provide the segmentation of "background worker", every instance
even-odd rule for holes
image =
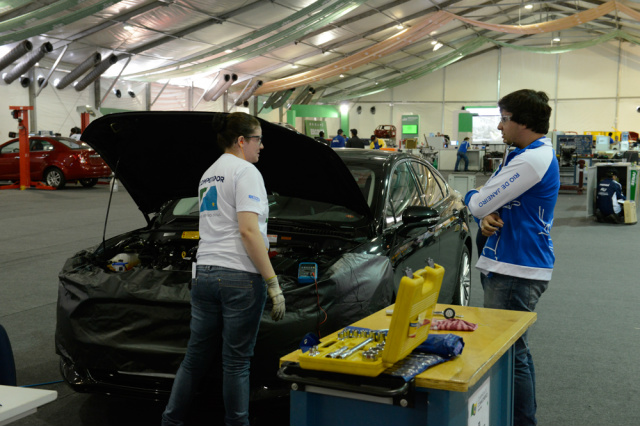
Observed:
[[[465,197],[465,202],[474,216],[478,219],[482,235],[488,237],[476,265],[483,275],[484,308],[534,311],[540,297],[547,287],[552,275],[555,258],[550,234],[560,184],[558,163],[550,139],[545,137],[548,131],[551,109],[548,103],[549,99],[546,93],[525,89],[506,95],[498,102],[501,118],[498,128],[502,133],[504,142],[517,148],[508,154],[506,160],[482,188],[469,191]],[[515,343],[514,396],[514,425],[536,425],[535,369],[529,347],[527,330]]]
[[[346,145],[346,140],[344,136],[343,135],[343,131],[342,129],[338,129],[337,134],[332,140],[330,146],[333,148],[344,148]]]
[[[326,145],[330,145],[330,142],[325,139],[325,136],[324,131],[320,131],[318,135],[318,136],[315,137],[315,140],[322,143]]]
[[[464,171],[468,171],[469,157],[468,159],[467,150],[469,149],[470,145],[469,141],[469,137],[465,137],[462,143],[459,147],[457,153],[457,157],[454,169],[454,171],[458,171],[458,167],[461,160],[463,160],[465,164]]]
[[[598,222],[615,223],[624,223],[624,214],[621,203],[626,199],[622,192],[622,187],[618,180],[616,172],[613,168],[606,172],[606,177],[600,181],[597,188],[596,203],[596,217]]]
[[[377,149],[386,148],[386,144],[384,140],[382,139],[377,138],[375,135],[371,135],[370,142],[370,149]]]
[[[186,354],[177,372],[168,403],[162,417],[162,426],[183,425],[200,382],[211,368],[216,352],[222,352],[223,396],[225,410],[225,425],[249,425],[248,411],[250,391],[249,368],[267,295],[272,299],[271,318],[277,321],[284,317],[285,301],[267,251],[269,245],[266,233],[269,209],[263,178],[255,166],[262,148],[262,131],[257,119],[245,113],[237,112],[228,115],[218,114],[214,117],[213,128],[218,135],[217,142],[224,152],[203,175],[198,186],[200,219],[199,225],[200,239],[197,254],[197,265],[191,288],[191,332]]]
[[[358,130],[356,129],[352,129],[350,130],[351,134],[351,138],[348,139],[347,142],[346,146],[350,148],[364,148],[365,142],[366,141],[364,141],[358,137]]]

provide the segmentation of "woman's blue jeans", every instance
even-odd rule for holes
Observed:
[[[192,280],[190,337],[185,357],[177,372],[168,404],[162,416],[162,425],[183,425],[201,380],[210,368],[215,351],[222,351],[223,389],[223,396],[225,408],[225,424],[230,425],[249,425],[248,413],[250,389],[249,375],[250,361],[253,354],[260,322],[267,296],[266,285],[261,276],[257,274],[214,266],[199,265],[197,269],[196,279]]]
[[[547,288],[549,281],[534,280],[492,273],[488,276],[482,276],[481,280],[484,291],[484,307],[488,308],[523,311],[533,312],[540,297]],[[535,370],[528,344],[528,330],[515,342],[514,403],[514,426],[533,425],[537,424],[535,415],[537,406],[535,392]]]

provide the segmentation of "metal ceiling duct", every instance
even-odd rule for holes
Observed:
[[[210,101],[215,101],[238,79],[238,77],[235,73],[231,75],[231,79],[229,81],[225,81],[223,85],[220,88],[210,99]]]
[[[311,101],[316,92],[317,91],[313,88],[310,88],[307,95],[303,99],[300,103],[301,104],[306,105],[304,104],[309,104]]]
[[[278,100],[284,93],[286,91],[278,91],[273,93],[272,93],[262,106],[262,108],[271,108],[274,102]]]
[[[292,88],[285,91],[284,91],[283,95],[272,104],[272,109],[274,109],[282,107],[291,96],[296,89]]]
[[[118,57],[112,53],[108,58],[104,60],[98,65],[78,83],[75,87],[75,91],[80,91],[84,90],[87,86],[99,78],[107,69],[118,61]]]
[[[32,50],[33,46],[31,42],[27,40],[20,43],[10,51],[6,55],[0,59],[0,72],[9,65],[24,55]]]
[[[302,103],[302,102],[308,95],[312,90],[315,90],[311,87],[308,87],[308,88],[304,90],[293,100],[292,105],[298,105]]]
[[[86,72],[92,67],[94,67],[98,65],[102,59],[100,53],[96,52],[88,58],[74,69],[71,72],[61,79],[55,87],[60,90],[65,88],[74,81]]]
[[[257,80],[252,84],[248,83],[247,85],[236,101],[235,104],[236,106],[240,106],[251,97],[258,88],[263,84],[263,80]]]
[[[231,74],[224,74],[211,88],[204,93],[203,98],[206,101],[211,101],[212,97],[220,90],[223,85],[231,80]]]
[[[28,57],[22,62],[17,65],[10,71],[3,76],[4,83],[10,84],[34,66],[38,61],[44,57],[46,53],[53,51],[53,45],[49,42],[44,42],[37,51],[30,53]]]

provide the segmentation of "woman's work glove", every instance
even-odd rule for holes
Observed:
[[[266,280],[268,296],[270,297],[273,305],[271,313],[271,316],[274,321],[278,321],[284,318],[285,312],[285,300],[276,275]]]

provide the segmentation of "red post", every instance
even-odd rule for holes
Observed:
[[[84,112],[82,113],[81,114],[81,130],[83,133],[88,125],[89,125],[90,121],[90,115],[88,112]]]
[[[14,118],[18,119],[20,159],[19,161],[20,171],[20,189],[23,190],[29,188],[31,184],[30,171],[30,153],[29,140],[28,111],[33,110],[33,106],[24,106],[20,107],[16,106],[9,106],[10,109]]]

